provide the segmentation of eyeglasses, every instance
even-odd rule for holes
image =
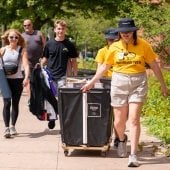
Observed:
[[[19,39],[19,37],[17,36],[9,36],[10,39]]]
[[[28,27],[32,24],[28,24],[27,25],[23,25],[24,27]]]

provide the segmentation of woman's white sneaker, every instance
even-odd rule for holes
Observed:
[[[135,155],[129,155],[128,167],[138,167],[139,165],[137,158],[137,156]]]
[[[8,126],[5,130],[4,135],[5,138],[10,138],[11,136],[9,127]]]
[[[13,135],[17,135],[17,132],[14,126],[13,125],[10,129],[10,134]]]

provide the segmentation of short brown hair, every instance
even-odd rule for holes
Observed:
[[[54,27],[56,28],[58,24],[64,27],[67,27],[67,23],[63,20],[56,20],[54,23]]]

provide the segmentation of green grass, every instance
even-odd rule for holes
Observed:
[[[83,69],[96,70],[97,66],[96,62],[95,62],[94,58],[86,58],[84,59],[78,58],[77,62],[78,60],[78,67],[79,69]]]
[[[144,120],[144,126],[145,124],[148,128],[149,132],[160,138],[165,144],[170,144],[170,96],[166,97],[166,98],[162,96],[159,82],[158,81],[155,76],[149,76],[148,81],[149,88],[147,100],[143,108],[142,112]],[[169,71],[165,71],[163,72],[165,80],[170,90],[170,73]]]

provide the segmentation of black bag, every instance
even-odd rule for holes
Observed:
[[[17,73],[18,69],[18,65],[14,64],[9,64],[11,65],[4,64],[3,67],[5,74],[6,75],[11,75]]]
[[[21,54],[22,48],[20,48],[19,53],[18,60],[17,58],[18,63],[17,64],[13,63],[9,64],[5,64],[3,60],[3,56],[2,58],[2,65],[6,76],[7,75],[11,75],[16,74],[18,70],[18,66],[19,60]],[[4,55],[5,51],[4,51],[3,55]]]

